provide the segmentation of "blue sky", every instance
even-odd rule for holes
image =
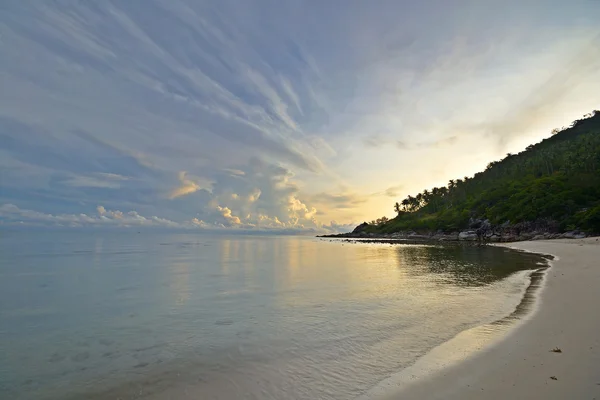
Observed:
[[[355,223],[393,213],[392,204],[407,195],[481,170],[488,162],[547,137],[552,130],[600,107],[600,2],[591,0],[557,1],[473,1],[462,0],[414,1],[227,1],[131,0],[94,2],[6,0],[0,7],[0,223],[63,226],[152,226],[206,229],[294,230],[327,232],[346,229]]]

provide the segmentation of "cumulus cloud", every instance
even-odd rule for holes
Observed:
[[[227,226],[255,227],[264,228],[304,228],[309,227],[316,228],[318,224],[315,220],[317,210],[302,200],[302,195],[291,170],[280,165],[272,164],[258,158],[253,158],[248,165],[238,165],[236,169],[237,173],[232,175],[229,171],[215,179],[212,192],[210,197],[200,211],[203,220],[212,220]]]
[[[235,225],[240,225],[241,221],[239,217],[232,215],[232,211],[227,207],[225,207],[217,206],[217,209],[221,214],[226,221],[228,226]]]
[[[202,189],[208,191],[208,192],[212,191],[212,186],[213,182],[208,179],[196,177],[194,178],[188,176],[186,171],[179,171],[179,180],[181,185],[175,189],[169,194],[169,198],[172,199],[183,196],[188,195]]]
[[[72,227],[95,226],[145,227],[159,227],[174,228],[181,225],[173,221],[155,216],[145,217],[135,211],[123,212],[116,210],[107,210],[102,206],[97,206],[97,215],[90,215],[82,213],[78,214],[49,214],[27,209],[21,209],[13,204],[4,204],[0,206],[0,217],[10,223],[21,223],[54,226]]]
[[[281,221],[276,217],[271,217],[260,214],[255,217],[256,223],[244,223],[237,217],[233,215],[231,210],[226,207],[217,207],[225,221],[221,223],[217,221],[210,223],[195,217],[189,220],[178,222],[155,216],[144,216],[135,211],[124,212],[117,210],[108,210],[102,206],[97,206],[97,214],[50,214],[27,209],[22,209],[13,204],[1,204],[0,209],[0,223],[10,225],[81,228],[93,227],[139,228],[192,229],[216,230],[233,228],[250,232],[254,231],[277,230],[285,229],[289,233],[306,233],[311,232],[320,233],[350,231],[354,224],[338,224],[333,221],[329,224],[313,224],[308,227],[293,220]]]

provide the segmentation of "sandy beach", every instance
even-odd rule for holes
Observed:
[[[597,237],[578,240],[562,240],[523,242],[507,244],[511,248],[553,255],[557,257],[548,271],[533,314],[498,342],[470,355],[466,360],[417,380],[386,399],[556,399],[600,399],[600,312],[599,308],[600,284],[600,241]],[[555,353],[553,349],[561,349]]]

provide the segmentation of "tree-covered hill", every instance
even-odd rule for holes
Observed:
[[[396,203],[394,208],[398,215],[390,220],[385,219],[363,226],[362,231],[376,233],[390,233],[404,231],[429,232],[441,230],[446,232],[467,229],[474,220],[489,220],[490,226],[534,226],[553,231],[581,230],[590,233],[600,233],[600,111],[596,111],[572,123],[569,127],[553,131],[553,135],[517,154],[509,154],[502,160],[490,163],[485,170],[469,178],[450,180],[447,187],[436,187],[406,198]]]

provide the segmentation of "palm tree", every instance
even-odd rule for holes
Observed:
[[[466,197],[465,183],[466,182],[461,179],[457,179],[455,182],[455,189],[459,196],[462,198]]]
[[[448,186],[448,190],[451,191],[456,187],[456,181],[451,179],[450,181],[449,179]]]
[[[419,205],[416,207],[420,208],[423,204],[423,195],[422,193],[418,193],[416,196],[416,203]]]
[[[423,207],[428,205],[430,202],[431,198],[431,194],[426,188],[423,192],[423,196],[422,194],[424,205],[423,203]]]
[[[410,208],[411,211],[415,211],[417,209],[418,205],[418,203],[416,198],[410,195],[408,196],[408,200]]]
[[[399,215],[401,212],[401,207],[399,203],[397,201],[394,205],[394,211]]]
[[[436,212],[437,211],[440,200],[441,194],[440,189],[436,187],[435,186],[432,190],[432,203],[434,204],[434,208]]]
[[[401,205],[402,203],[403,209],[404,211],[408,211],[408,207],[410,203],[408,199],[409,198],[404,198],[406,199],[402,200]]]

